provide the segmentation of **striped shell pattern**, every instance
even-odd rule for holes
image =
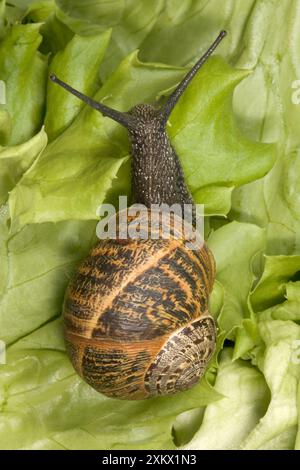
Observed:
[[[140,399],[161,395],[172,394],[180,390],[186,390],[196,383],[202,375],[214,351],[216,334],[214,321],[208,311],[208,301],[215,274],[214,259],[204,242],[198,250],[188,249],[183,239],[172,236],[168,239],[114,239],[100,240],[79,267],[66,292],[64,307],[65,338],[69,354],[74,367],[81,377],[95,389],[111,397],[123,399]]]

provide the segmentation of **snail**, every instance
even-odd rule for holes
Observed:
[[[66,291],[63,310],[64,333],[68,354],[77,373],[96,390],[110,397],[131,400],[166,395],[189,389],[201,378],[214,352],[216,343],[216,325],[208,309],[208,303],[215,276],[215,262],[212,254],[204,241],[199,250],[189,250],[182,239],[171,236],[167,239],[111,239],[99,240],[77,270]],[[168,138],[165,128],[169,117],[176,103],[196,73],[216,48],[226,34],[222,30],[210,47],[183,79],[159,110],[148,104],[135,105],[129,112],[119,112],[82,94],[51,73],[50,79],[103,114],[124,126],[128,131],[131,144],[132,164],[132,187],[135,201],[149,208],[154,204],[168,204],[193,205],[193,224],[195,220],[193,199],[185,183],[180,161]]]

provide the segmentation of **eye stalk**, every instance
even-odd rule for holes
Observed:
[[[200,59],[196,63],[179,84],[162,107],[159,112],[161,122],[165,125],[171,113],[179,99],[195,75],[218,46],[227,33],[223,30],[219,34],[215,40]],[[130,130],[136,129],[136,119],[129,112],[120,112],[103,104],[96,101],[77,90],[58,78],[53,72],[49,77],[49,79],[77,97],[93,108],[101,112],[103,116],[109,117]]]
[[[77,97],[93,108],[101,112],[103,116],[108,117],[119,123],[128,129],[134,127],[134,120],[128,113],[124,112],[120,112],[112,108],[108,107],[101,103],[94,100],[86,95],[75,89],[68,84],[61,80],[53,73],[49,76],[50,80],[59,85],[63,88]]]
[[[196,63],[192,68],[186,75],[169,97],[167,101],[163,106],[160,111],[162,118],[163,123],[166,124],[169,117],[176,104],[183,93],[186,89],[189,84],[198,71],[204,64],[218,46],[222,40],[227,34],[223,29],[215,40],[200,59]]]

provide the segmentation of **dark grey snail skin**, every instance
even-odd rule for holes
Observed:
[[[132,184],[134,191],[134,199],[149,208],[151,204],[166,204],[170,206],[175,203],[182,205],[185,204],[193,205],[192,197],[185,183],[183,171],[178,156],[169,141],[168,136],[165,130],[165,124],[160,111],[155,110],[151,105],[143,104],[134,107],[130,112],[138,124],[129,133],[131,144],[133,160],[132,161]]]
[[[226,31],[222,31],[206,52],[186,75],[161,108],[157,109],[148,104],[140,104],[135,106],[128,112],[120,112],[90,98],[71,87],[53,74],[49,78],[104,115],[116,121],[127,128],[131,144],[132,162],[132,185],[135,201],[149,207],[153,204],[178,204],[182,205],[187,204],[193,205],[192,197],[185,183],[183,171],[178,157],[169,140],[166,130],[167,121],[175,105],[194,76],[226,35]],[[195,212],[193,208],[193,222],[195,222]]]

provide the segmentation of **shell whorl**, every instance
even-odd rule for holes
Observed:
[[[158,394],[164,395],[188,389],[198,381],[202,376],[209,361],[213,354],[215,347],[216,331],[214,321],[211,316],[207,315],[195,320],[180,330],[171,335],[150,366],[145,376],[145,387],[148,393],[152,395]]]

